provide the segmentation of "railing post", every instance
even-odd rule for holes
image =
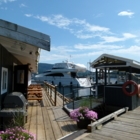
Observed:
[[[51,88],[49,83],[49,97],[50,99]]]
[[[62,86],[63,88],[63,94],[62,92],[63,96],[63,109],[64,107],[64,86]]]
[[[74,109],[74,104],[75,106],[74,102],[75,98],[74,94],[74,90],[72,91],[73,95],[73,111]]]
[[[55,86],[55,105],[56,107],[57,97],[57,86]]]
[[[91,95],[91,86],[90,88],[90,110],[92,107],[92,103],[91,100],[92,102],[91,98],[92,100]]]
[[[52,88],[50,84],[51,89],[50,87],[51,90],[50,95],[51,101],[52,99]]]

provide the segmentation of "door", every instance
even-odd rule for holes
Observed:
[[[28,80],[28,65],[16,65],[18,66],[14,66],[14,91],[18,91],[23,93],[27,99],[27,94]]]

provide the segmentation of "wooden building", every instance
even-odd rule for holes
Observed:
[[[140,62],[138,62],[134,60],[129,59],[108,54],[103,54],[100,56],[95,60],[91,63],[91,67],[96,69],[96,88],[97,94],[102,94],[104,103],[107,105],[119,107],[129,107],[130,111],[131,110],[139,106],[140,104],[140,99],[137,94],[130,96],[126,95],[123,91],[123,85],[126,81],[131,80],[132,80],[138,84],[140,84]],[[115,83],[111,83],[110,81],[112,73],[116,73],[116,81]],[[129,92],[133,92],[134,88],[134,86],[130,84],[128,88],[127,86],[127,91]],[[99,83],[99,79],[102,79],[102,83]]]
[[[43,49],[47,51],[50,51],[50,38],[48,35],[29,29],[26,28],[10,22],[2,20],[0,20],[0,111],[3,107],[3,101],[5,96],[13,91],[17,91],[22,92],[25,96],[26,97],[27,92],[27,88],[31,83],[31,73],[33,72],[37,72],[40,53],[40,50]]]

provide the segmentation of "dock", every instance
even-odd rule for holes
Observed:
[[[138,107],[132,111],[129,111],[119,116],[113,120],[105,124],[101,127],[95,130],[90,133],[85,135],[85,134],[75,139],[76,140],[140,140],[140,127],[139,129],[140,123],[140,107]]]
[[[140,121],[140,107],[135,108],[134,110],[128,111],[121,113],[116,116],[113,115],[113,118],[109,117],[112,120],[103,123],[101,126],[97,127],[90,132],[86,130],[81,130],[77,128],[77,125],[75,121],[73,121],[63,109],[63,101],[61,96],[57,94],[57,101],[55,106],[53,105],[48,96],[48,95],[43,87],[42,90],[42,101],[40,102],[36,100],[29,100],[28,113],[27,123],[25,125],[25,129],[32,133],[36,135],[37,140],[119,140],[125,140],[123,139],[132,140],[139,140],[140,138],[140,127],[139,129]],[[105,117],[108,121],[107,116],[105,116]],[[102,120],[105,120],[103,116]],[[100,119],[97,121],[100,122]]]
[[[55,106],[54,107],[48,98],[48,97],[44,89],[42,87],[42,93],[43,95],[41,103],[36,100],[29,100],[28,113],[27,122],[25,125],[26,130],[36,135],[37,140],[56,140],[60,138],[75,132],[78,130],[76,123],[76,122],[71,119],[62,108],[63,107],[63,103],[61,98],[58,95],[57,100],[57,105]]]

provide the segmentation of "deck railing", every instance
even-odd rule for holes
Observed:
[[[54,106],[56,106],[57,100],[57,86],[49,84],[50,83],[44,82],[44,88],[49,99]]]
[[[44,88],[48,97],[52,104],[52,105],[56,106],[57,104],[57,96],[59,96],[63,101],[63,103],[68,103],[72,101],[72,99],[65,96],[62,95],[64,94],[59,93],[57,89],[57,85],[53,85],[49,83],[45,82],[44,83]]]
[[[73,109],[77,108],[81,106],[88,106],[90,108],[94,107],[93,106],[94,101],[98,101],[98,95],[96,95],[95,85],[94,87],[94,85],[90,87],[77,87],[73,85],[69,87],[69,85],[62,86],[63,90],[62,89],[63,101],[63,107],[67,113],[69,113],[69,109]],[[70,93],[65,93],[64,89],[68,87],[72,89]],[[72,100],[69,100],[69,103],[65,103],[64,97],[70,98]],[[67,107],[68,109],[68,110],[66,109]],[[80,91],[82,92],[79,92]]]
[[[69,105],[68,104],[72,107],[69,108],[73,109],[77,108],[79,105],[83,104],[87,106],[89,106],[89,108],[92,108],[93,105],[92,104],[95,99],[97,95],[96,94],[96,90],[95,92],[94,86],[88,87],[77,87],[77,85],[66,85],[60,87],[62,88],[61,92],[62,93],[58,92],[58,88],[60,88],[56,85],[51,85],[50,83],[44,82],[44,88],[48,97],[52,104],[52,105],[56,106],[57,104],[57,100],[58,96],[62,99],[63,103],[63,108],[65,108],[65,105]],[[65,90],[66,88],[70,88],[70,93],[66,92]],[[87,90],[88,92],[86,95],[85,93]],[[81,95],[81,94],[85,94],[85,95]],[[79,92],[80,91],[82,92]]]

